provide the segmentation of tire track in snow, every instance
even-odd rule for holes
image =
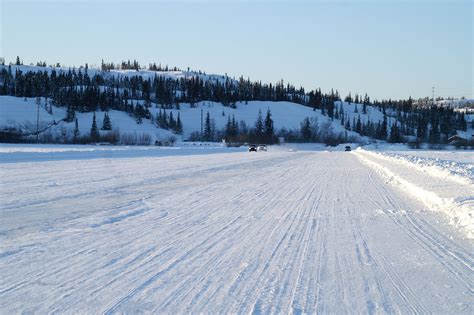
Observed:
[[[166,302],[165,301],[164,306],[166,306]],[[190,261],[187,261],[188,264]],[[178,292],[180,291],[178,290],[177,290]],[[218,243],[217,241],[216,244]],[[175,296],[174,298],[176,298]]]
[[[460,264],[456,267],[452,265],[450,257],[447,257],[443,247],[439,244],[445,244],[450,241],[446,239],[442,240],[437,239],[442,236],[440,233],[436,234],[430,234],[423,232],[422,225],[429,226],[426,221],[421,225],[414,223],[412,217],[418,216],[416,212],[409,211],[403,212],[402,216],[395,214],[389,209],[397,209],[404,204],[394,200],[391,193],[378,175],[369,173],[370,181],[379,182],[379,185],[375,185],[377,192],[376,196],[381,197],[384,204],[380,204],[375,198],[371,198],[371,201],[383,211],[389,219],[399,227],[401,231],[422,247],[425,251],[433,257],[451,273],[472,292],[472,279],[470,282],[472,271],[472,267],[469,268],[469,263],[472,266],[472,258],[467,260],[471,262],[466,262],[466,258],[460,254],[461,258],[453,254],[450,255]],[[378,249],[374,248],[379,265],[387,276],[407,305],[410,305],[409,300],[413,300],[415,305],[410,311],[419,312],[425,313],[429,312],[417,296],[403,280],[394,269],[388,258]],[[440,254],[435,248],[436,248],[445,254]],[[401,218],[407,219],[402,222]],[[470,270],[465,270],[467,266]],[[425,238],[429,240],[428,243]],[[470,256],[468,252],[466,255]],[[363,229],[359,229],[359,232]]]
[[[265,313],[346,313],[408,312],[415,313],[447,310],[425,303],[431,299],[438,299],[441,292],[452,298],[446,306],[455,309],[459,296],[453,294],[466,287],[461,283],[454,283],[453,291],[445,292],[435,286],[446,279],[427,279],[401,272],[397,266],[411,261],[397,256],[397,242],[406,242],[407,251],[420,255],[430,263],[451,265],[461,278],[468,276],[469,255],[442,237],[434,235],[436,231],[416,213],[410,213],[411,222],[403,216],[395,216],[391,209],[418,207],[418,203],[409,202],[395,190],[389,189],[370,168],[366,168],[350,153],[294,153],[274,160],[270,152],[257,163],[231,163],[225,168],[199,172],[196,178],[169,178],[169,183],[156,183],[157,174],[151,171],[147,179],[133,179],[120,189],[127,194],[104,208],[104,212],[61,222],[56,228],[40,235],[32,234],[27,242],[38,245],[5,258],[0,258],[0,262],[18,261],[18,268],[24,268],[25,286],[0,294],[0,308],[14,313],[22,311],[19,297],[27,295],[31,297],[28,302],[44,313],[77,312],[96,313],[102,311],[113,313],[149,312],[154,313],[249,313],[253,311]],[[139,192],[141,196],[151,196],[144,201],[151,210],[95,229],[89,228],[91,222],[102,222],[108,218],[137,211],[133,206],[123,210],[132,195]],[[21,283],[14,273],[0,266],[0,274],[12,284]],[[377,238],[386,229],[396,232],[385,243]],[[132,175],[128,171],[118,174],[118,181]],[[417,290],[416,280],[426,286],[426,292]],[[42,245],[47,252],[35,257],[35,253]],[[427,245],[412,240],[410,236],[422,238]],[[51,268],[40,267],[48,257]],[[44,275],[37,284],[34,275]],[[381,208],[387,212],[377,212]]]
[[[187,290],[182,291],[179,287],[173,292],[175,293],[170,293],[168,298],[166,298],[166,302],[162,304],[160,309],[157,309],[154,311],[159,311],[163,308],[167,307],[169,303],[173,302],[181,301],[187,296],[191,294],[195,288],[189,286],[186,282],[187,280],[191,279],[199,283],[203,282],[205,278],[201,275],[198,279],[192,279],[193,275],[181,281],[181,288],[187,287]],[[221,264],[223,260],[219,259],[220,260],[212,260],[213,266],[204,264],[198,268],[202,269],[212,270],[213,267],[217,267]],[[196,305],[197,301],[196,302],[197,297],[201,296],[203,290],[205,291],[209,288],[205,287],[194,294],[196,294],[192,299],[190,305]],[[241,208],[244,209],[250,207],[256,201],[252,199],[248,199],[248,202],[241,204]],[[234,243],[230,250],[226,250],[226,256],[230,255],[237,249],[241,250],[241,248],[236,247]],[[270,204],[261,210],[262,213],[267,213],[267,208],[272,208],[270,207],[274,204],[267,200]],[[243,241],[248,238],[249,235],[252,235],[251,231],[242,231],[246,236]],[[231,236],[230,239],[224,239],[220,242],[232,241],[233,236]],[[265,186],[269,183],[265,181],[263,185],[258,185],[261,187]],[[193,270],[192,274],[200,274],[200,273]],[[256,196],[260,199],[264,196],[260,195],[260,197]],[[260,191],[257,188],[256,191]],[[248,229],[248,227],[244,227],[244,228]],[[222,258],[226,259],[227,257]],[[208,274],[208,272],[204,274]]]
[[[450,243],[449,239],[443,238],[441,241],[442,233],[438,233],[434,234],[434,230],[430,233],[425,230],[430,227],[428,223],[420,218],[415,220],[418,215],[412,212],[406,212],[401,216],[394,215],[394,213],[387,211],[385,206],[380,209],[414,241],[418,243],[440,263],[447,267],[445,268],[467,286],[472,291],[473,284],[471,277],[473,271],[474,259],[472,255],[468,253],[464,255],[459,252],[447,250],[444,246],[440,245]],[[388,209],[396,209],[395,202],[387,192],[387,188],[380,184],[380,196],[384,196],[384,200],[388,205]],[[402,218],[406,220],[401,221]]]

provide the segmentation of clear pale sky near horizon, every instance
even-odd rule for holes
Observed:
[[[270,82],[284,81],[309,89],[320,87],[324,91],[336,88],[343,97],[349,92],[363,94],[367,92],[371,98],[402,98],[431,96],[431,87],[435,87],[436,96],[449,96],[474,98],[473,91],[473,1],[431,1],[420,0],[410,1],[210,1],[21,1],[0,0],[1,21],[0,26],[0,56],[13,63],[17,55],[27,64],[43,60],[68,66],[100,65],[101,60],[117,62],[135,58],[143,65],[153,62],[214,73]]]

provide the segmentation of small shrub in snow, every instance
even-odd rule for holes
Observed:
[[[166,137],[162,139],[158,138],[155,142],[155,145],[160,146],[172,146],[176,143],[177,139],[175,136],[171,135],[171,136]]]
[[[151,136],[147,133],[142,133],[138,134],[135,132],[133,133],[125,133],[121,135],[121,144],[126,145],[150,145],[151,143]]]

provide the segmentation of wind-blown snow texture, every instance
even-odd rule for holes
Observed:
[[[84,159],[84,151],[51,146],[2,146],[0,169],[0,313],[8,314],[24,312],[49,313],[271,313],[473,313],[473,264],[472,243],[440,213],[429,211],[426,205],[387,179],[373,164],[391,167],[374,153],[313,151],[289,152],[283,148],[270,147],[269,152],[250,153],[216,149],[216,154],[196,154],[214,151],[185,148],[172,150],[153,148],[115,150],[83,146],[93,152],[91,158]],[[22,161],[14,162],[16,155],[27,154]],[[39,159],[48,151],[49,161]],[[372,166],[361,159],[372,160]]]

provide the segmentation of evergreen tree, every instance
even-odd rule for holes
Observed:
[[[160,124],[161,128],[168,129],[169,127],[168,120],[168,116],[166,110],[167,109],[163,109],[162,116],[161,115],[161,120]]]
[[[363,105],[369,105],[370,103],[370,99],[368,95],[367,94],[366,92],[363,103]],[[366,109],[366,106],[365,107]]]
[[[225,128],[225,138],[229,141],[232,136],[232,124],[230,116],[228,116],[227,122]]]
[[[362,127],[361,118],[359,114],[358,117],[356,124],[356,131],[361,134],[362,134]]]
[[[349,93],[344,100],[344,101],[348,103],[352,103],[353,100],[350,91]]]
[[[112,126],[110,118],[107,112],[105,112],[104,115],[102,127],[101,129],[104,130],[112,130]]]
[[[399,130],[399,129],[396,122],[392,124],[389,138],[389,142],[392,143],[400,143],[401,141],[401,136]]]
[[[168,125],[171,130],[175,130],[176,126],[176,123],[173,116],[173,112],[171,110],[169,116],[169,121]]]
[[[387,133],[388,135],[387,128],[387,118],[385,114],[383,117],[383,120],[380,131],[379,136],[380,139],[385,140],[387,139]]]
[[[259,108],[258,116],[257,120],[255,124],[255,127],[257,135],[260,136],[264,134],[264,125],[261,111]]]
[[[357,103],[355,104],[360,103],[359,97],[357,93],[355,96],[354,102]]]
[[[270,108],[268,108],[264,124],[264,130],[266,141],[266,142],[271,143],[273,143],[274,133],[274,126],[273,121],[271,117],[271,113],[269,109]]]
[[[211,141],[212,130],[211,121],[210,115],[209,112],[207,112],[205,120],[204,129],[204,134],[203,136],[205,141]]]
[[[143,106],[143,105],[137,103],[134,110],[136,119],[136,123],[138,124],[142,124],[143,122],[143,118],[145,118],[147,114],[145,109]]]
[[[439,143],[440,137],[440,135],[437,122],[433,122],[431,125],[429,136],[429,143],[434,144]]]
[[[76,143],[79,138],[80,133],[78,125],[78,121],[76,117],[75,122],[75,126],[73,136],[73,141]]]
[[[75,116],[75,112],[72,106],[70,105],[68,105],[66,113],[66,116],[65,121],[68,122],[72,122],[74,120]]]
[[[100,136],[96,121],[96,116],[94,111],[93,117],[91,130],[90,134],[91,140],[92,141],[94,142],[99,140]]]
[[[302,140],[306,142],[311,140],[312,138],[312,131],[310,119],[307,117],[306,117],[301,124],[300,132]]]
[[[234,115],[232,115],[231,126],[231,136],[233,137],[237,137],[239,132],[239,127]]]
[[[180,112],[178,112],[178,115],[176,121],[176,125],[175,130],[177,134],[182,134],[183,130],[183,126],[180,118]]]
[[[463,113],[459,115],[458,122],[458,128],[463,131],[466,131],[467,127],[467,121],[466,121],[464,113]]]
[[[339,112],[341,121],[341,125],[344,125],[345,117],[345,115],[342,103],[340,103]]]
[[[158,113],[157,114],[156,120],[156,124],[158,128],[163,128],[162,125],[163,116],[161,108],[160,108]]]

